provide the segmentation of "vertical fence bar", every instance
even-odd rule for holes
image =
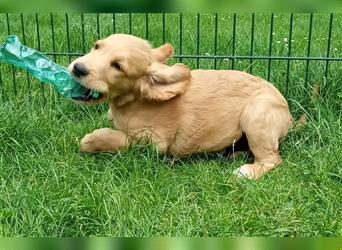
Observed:
[[[333,17],[333,13],[330,14],[329,28],[328,39],[327,50],[326,57],[329,58],[330,56],[331,39],[332,33]],[[329,64],[329,60],[327,60],[326,63],[325,71],[326,85],[328,82],[328,78]]]
[[[198,12],[197,17],[197,37],[196,41],[197,39],[197,43],[196,52],[198,56],[200,52],[200,15]],[[197,70],[199,67],[199,61],[200,63],[199,57],[197,57]]]
[[[71,57],[70,55],[71,51],[70,36],[69,20],[69,17],[67,13],[65,15],[66,26],[67,42],[68,56],[69,64],[71,61]]]
[[[13,90],[15,95],[17,94],[16,81],[15,73],[16,74],[15,68],[12,64],[12,72],[13,86]],[[7,30],[9,36],[11,33],[10,24],[9,15],[10,14],[6,13],[6,16]]]
[[[130,12],[128,16],[129,24],[129,34],[132,34],[132,15]]]
[[[145,29],[146,27],[145,34],[145,39],[148,40],[149,38],[149,20],[148,13],[146,13],[145,16]]]
[[[6,94],[5,90],[4,81],[2,77],[2,71],[0,66],[0,97],[2,98],[6,98]],[[0,14],[3,15],[5,14]]]
[[[24,24],[23,13],[20,13],[21,27],[22,34],[23,44],[26,45],[26,40],[25,29]]]
[[[27,46],[26,41],[25,27],[24,22],[23,13],[20,13],[20,17],[21,23],[22,35],[23,43],[25,46],[26,44]],[[30,80],[28,72],[26,70],[27,86],[29,90],[30,88]]]
[[[96,15],[97,32],[97,39],[100,39],[101,35],[100,28],[100,15],[98,12]]]
[[[38,51],[42,50],[41,49],[40,33],[39,20],[38,13],[36,13],[35,16],[36,26],[37,38],[37,42],[38,44],[37,43]],[[41,91],[43,98],[45,104],[45,96],[44,87],[41,83]]]
[[[313,18],[313,13],[310,14],[309,29],[308,40],[307,53],[307,57],[311,56],[310,55],[311,45],[312,34]],[[310,60],[307,60],[306,65],[305,83],[306,89],[309,89],[307,88],[308,86],[308,78],[309,66]]]
[[[183,47],[182,49],[183,45],[183,15],[184,14],[180,13],[179,18],[179,27],[180,31],[179,35],[180,39],[180,55],[182,55]],[[182,62],[182,58],[180,58],[180,62]]]
[[[112,13],[112,22],[113,28],[112,26],[113,30],[114,35],[116,32],[116,18],[115,13]]]
[[[236,13],[234,13],[233,16],[233,34],[232,49],[232,55],[235,56],[235,48],[236,32]],[[235,69],[235,58],[233,58],[232,61],[232,67],[230,68]]]
[[[269,51],[268,55],[271,56],[272,54],[272,50],[273,34],[274,17],[274,13],[272,13],[271,16],[270,30],[269,43]],[[268,62],[268,71],[267,80],[270,81],[271,67],[271,59],[269,59]]]
[[[292,41],[293,24],[293,13],[291,13],[290,18],[289,36],[288,53],[287,57],[291,57]],[[287,60],[287,65],[286,82],[286,96],[288,93],[289,78],[290,68],[290,60]]]
[[[255,20],[255,15],[253,12],[252,14],[251,31],[251,43],[250,52],[250,56],[253,56],[254,50],[254,36]],[[251,57],[250,62],[249,71],[252,75],[253,60]]]
[[[84,53],[86,52],[85,43],[85,32],[84,25],[85,27],[84,17],[84,13],[81,13],[81,27],[82,43],[82,52]]]
[[[165,44],[166,40],[166,33],[165,35],[166,31],[166,22],[165,13],[162,13],[162,25],[163,39],[163,44]]]
[[[57,63],[56,48],[55,36],[54,21],[54,17],[52,13],[50,13],[50,21],[51,33],[52,45],[53,55],[54,53],[53,57],[55,62]],[[56,100],[57,96],[55,92],[52,92],[53,97],[54,105],[56,104]]]
[[[4,89],[3,85],[3,82],[1,68],[0,69],[0,97],[1,99],[4,95],[4,92],[3,87]]]
[[[57,58],[55,53],[56,51],[55,37],[54,26],[54,18],[52,13],[50,13],[50,21],[51,31],[52,43],[52,47],[54,55],[54,62],[55,60],[55,63]]]
[[[3,85],[3,81],[2,77],[1,68],[0,69],[0,97],[2,98],[4,96]]]
[[[8,34],[10,35],[10,30],[11,32],[10,28],[9,19],[9,14],[8,13],[4,14],[6,15],[6,21]]]
[[[0,97],[2,98],[4,96],[3,83],[1,69],[0,67]]]
[[[39,52],[41,49],[41,44],[40,37],[40,33],[39,20],[38,13],[35,14],[36,27],[37,37],[37,42],[39,44],[37,44]]]
[[[216,59],[217,51],[217,47],[218,31],[218,15],[219,14],[215,13],[215,20],[214,35],[214,56],[215,54],[214,63],[214,69],[217,69],[217,57]]]

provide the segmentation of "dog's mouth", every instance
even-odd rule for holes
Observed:
[[[95,101],[99,100],[103,98],[104,94],[91,89],[86,89],[86,91],[81,95],[73,97],[72,98],[77,101],[81,101],[86,102],[91,101]]]
[[[107,97],[107,93],[103,93],[98,91],[98,90],[88,88],[81,84],[79,84],[77,94],[75,94],[72,98],[74,101],[86,104],[98,104],[104,102]]]
[[[100,91],[90,88],[86,86],[82,83],[81,79],[73,74],[72,73],[73,78],[78,82],[78,85],[76,89],[75,90],[76,94],[72,97],[73,100],[81,102],[94,103],[99,103],[107,96],[105,93],[101,93]]]

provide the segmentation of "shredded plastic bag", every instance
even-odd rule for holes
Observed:
[[[36,50],[29,48],[21,44],[17,36],[11,35],[10,34],[0,48],[0,62],[2,62],[14,65],[26,70],[39,80],[43,82],[52,84],[62,96],[78,100],[96,99],[100,97],[100,93],[88,89],[83,86],[73,78],[67,69],[55,63],[44,55]]]

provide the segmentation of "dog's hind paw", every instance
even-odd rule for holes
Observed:
[[[259,178],[259,175],[253,166],[252,165],[254,164],[246,164],[242,166],[234,171],[233,173],[236,177],[241,178],[255,179]]]

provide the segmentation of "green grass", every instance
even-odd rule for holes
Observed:
[[[308,85],[304,85],[306,61],[291,62],[288,89],[286,85],[287,61],[272,61],[271,81],[286,95],[295,118],[307,111],[310,121],[305,127],[291,132],[282,145],[281,153],[285,163],[258,181],[238,180],[231,173],[248,160],[245,156],[230,161],[222,154],[197,155],[184,159],[173,159],[159,155],[150,147],[135,145],[131,149],[115,154],[101,154],[87,155],[78,153],[78,143],[82,136],[96,128],[112,125],[106,118],[106,106],[84,107],[61,98],[50,88],[40,84],[20,70],[15,70],[15,85],[10,66],[0,65],[1,79],[0,86],[0,231],[2,236],[159,236],[319,236],[342,236],[342,167],[342,134],[341,63],[330,62],[328,81],[324,78],[325,62],[310,62]],[[166,14],[166,41],[174,43],[177,54],[196,54],[196,15],[184,14],[182,52],[179,43],[179,19],[177,14]],[[315,15],[312,42],[312,56],[326,56],[329,15]],[[307,47],[308,15],[294,15],[293,55],[305,56]],[[230,54],[232,46],[232,15],[218,14],[218,54]],[[288,37],[289,15],[276,15],[275,22],[272,55],[287,55],[287,47],[284,38]],[[268,55],[269,15],[256,15],[254,55]],[[238,14],[237,19],[236,55],[249,55],[251,16]],[[214,54],[214,14],[201,15],[200,54]],[[83,46],[78,15],[72,13],[69,17],[70,31],[70,52],[82,52]],[[64,15],[54,15],[56,49],[60,52],[68,52]],[[52,46],[49,15],[39,14],[41,51],[47,52],[52,51]],[[341,15],[335,15],[330,56],[339,57],[342,51]],[[149,38],[155,46],[162,43],[162,15],[149,15]],[[85,49],[90,48],[97,36],[96,15],[85,15]],[[26,41],[29,46],[37,48],[35,15],[24,15]],[[145,37],[145,14],[132,14],[132,33]],[[105,36],[112,31],[111,14],[100,14],[100,35]],[[254,60],[252,74],[267,77],[268,60]],[[10,32],[22,37],[19,14],[10,14]],[[116,32],[128,32],[128,15],[116,15]],[[311,95],[311,87],[315,82],[321,86],[320,97],[314,100]],[[235,61],[235,66],[241,70],[250,70],[250,60]],[[214,59],[200,59],[200,68],[214,68]],[[231,61],[217,60],[218,68],[231,68]],[[68,56],[56,56],[57,63],[68,65]],[[197,59],[184,59],[183,62],[195,68]],[[6,27],[6,15],[0,15],[0,27]],[[8,30],[0,29],[0,39],[4,40]]]

